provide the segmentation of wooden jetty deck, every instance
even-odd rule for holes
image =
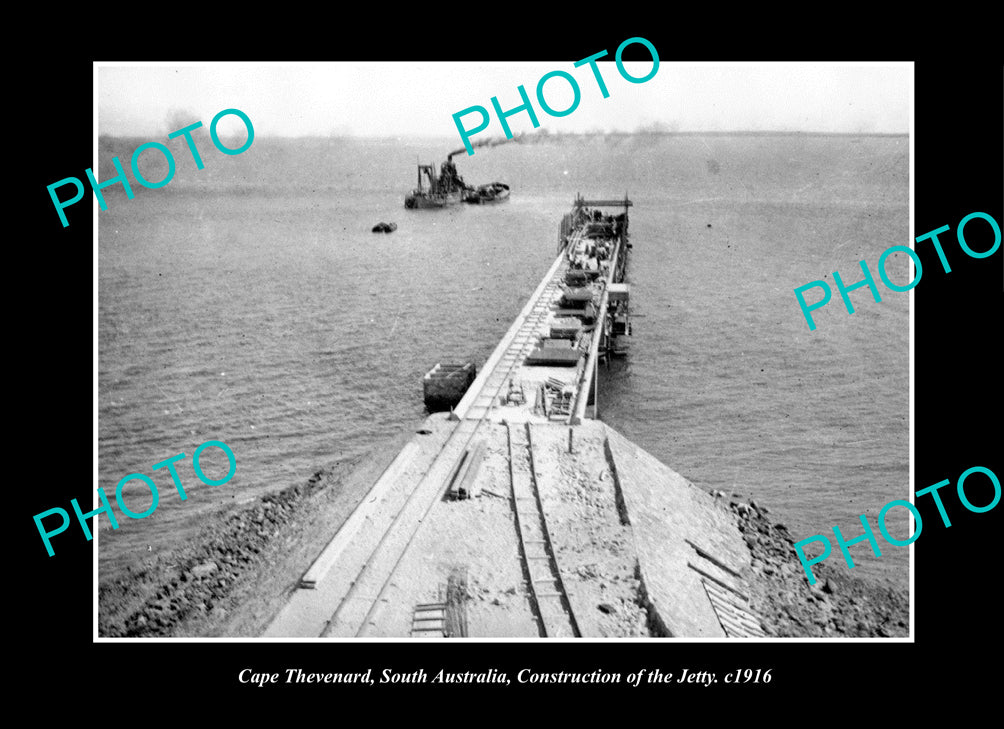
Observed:
[[[655,509],[662,496],[649,494],[652,468],[615,467],[603,428],[588,417],[591,396],[596,417],[597,360],[611,351],[611,290],[622,292],[628,250],[627,200],[588,201],[578,198],[571,214],[562,223],[562,245],[552,265],[452,413],[431,416],[380,478],[310,567],[264,637],[396,637],[442,635],[438,618],[446,612],[444,584],[459,567],[470,574],[469,594],[496,592],[493,600],[479,606],[482,612],[460,621],[473,636],[571,638],[620,630],[637,630],[630,635],[681,634],[673,619],[649,615],[650,609],[604,605],[609,611],[622,610],[618,628],[592,615],[581,621],[575,613],[590,601],[588,584],[569,583],[547,520],[561,524],[556,428],[568,433],[568,452],[563,468],[610,474],[604,484],[610,503],[644,503]],[[568,318],[566,273],[581,266],[574,252],[584,250],[584,227],[578,219],[601,205],[623,207],[624,215],[613,244],[604,246],[605,257],[593,289],[593,324],[569,343],[549,341]],[[686,625],[701,636],[727,636],[705,588],[707,577],[685,568],[677,580],[653,576],[640,590],[651,606],[682,589],[688,597]],[[697,535],[685,529],[668,536],[641,517],[634,531],[615,507],[594,528],[623,541],[624,575],[643,574],[647,565],[638,565],[638,553],[662,560],[660,549]],[[703,514],[694,524],[713,527],[724,535],[711,541],[719,562],[738,572],[748,555],[737,532],[722,515],[707,516],[717,506],[701,491],[688,505]],[[598,427],[581,431],[599,445],[573,452],[573,430],[592,423]],[[672,487],[698,491],[683,479]],[[449,495],[482,496],[451,502]],[[630,474],[614,484],[613,473]],[[651,545],[652,535],[669,543]],[[714,578],[736,583],[732,574]],[[641,497],[617,491],[646,491]],[[620,454],[629,452],[618,440]]]

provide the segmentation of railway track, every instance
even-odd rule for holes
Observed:
[[[548,321],[562,293],[566,270],[571,266],[595,269],[602,246],[587,254],[597,258],[585,260],[586,251],[577,251],[573,263],[569,249],[581,241],[583,230],[572,231],[572,225],[615,225],[608,215],[605,224],[585,206],[624,206],[623,230],[630,201],[587,201],[577,196],[573,211],[562,220],[562,240],[557,257],[447,421],[435,424],[435,444],[414,441],[392,462],[300,580],[299,587],[265,633],[270,636],[350,637],[378,633],[382,608],[389,603],[393,577],[434,506],[456,482],[460,491],[476,488],[474,465],[480,459],[482,443],[501,433],[486,433],[485,423],[502,422],[502,413],[510,420],[555,419],[555,414],[570,425],[581,421],[587,402],[602,329],[597,326],[584,363],[580,354],[575,371],[563,370],[556,380],[565,409],[549,403],[545,395],[546,357],[539,358],[526,373],[520,371],[542,336],[550,336]],[[576,636],[580,634],[548,535],[534,470],[531,425],[508,426],[512,504],[518,529],[521,560],[540,634],[546,636]],[[439,632],[439,613],[432,609],[412,626],[413,633]],[[571,357],[552,357],[561,368],[571,364]],[[605,317],[606,290],[595,318]],[[543,348],[561,349],[562,342],[547,342]],[[420,630],[418,623],[429,623],[432,630]],[[508,392],[503,407],[499,395]],[[530,395],[523,389],[528,386],[536,388]]]
[[[343,570],[355,570],[355,576],[320,637],[364,637],[374,628],[385,599],[385,595],[395,572],[423,522],[435,504],[442,499],[456,475],[458,465],[482,426],[489,421],[494,406],[512,374],[536,346],[537,338],[544,330],[551,306],[559,288],[560,272],[564,267],[559,265],[557,274],[538,293],[532,306],[501,357],[484,380],[476,397],[424,476],[402,505],[380,540],[364,562],[341,566]]]
[[[465,415],[466,418],[483,418],[490,412],[494,404],[498,402],[497,396],[511,375],[534,349],[538,338],[544,333],[546,322],[560,291],[560,281],[567,264],[563,261],[556,269],[548,283],[541,289],[527,315],[501,358],[485,382],[483,389],[471,404]]]
[[[563,582],[547,526],[536,478],[531,437],[530,423],[507,423],[513,510],[515,514],[525,577],[529,587],[528,592],[539,628],[541,637],[580,637],[580,631]]]

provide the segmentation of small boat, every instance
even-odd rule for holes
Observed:
[[[495,182],[488,184],[480,185],[467,191],[464,196],[464,202],[472,204],[484,204],[500,202],[507,200],[510,194],[510,189],[508,185],[500,182]]]
[[[391,223],[380,222],[372,228],[372,232],[376,233],[379,232],[386,233],[390,233],[396,231],[397,227],[396,223],[391,222]]]

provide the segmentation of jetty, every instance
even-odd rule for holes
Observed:
[[[625,355],[625,338],[630,335],[629,214],[632,203],[628,198],[586,200],[580,194],[561,221],[556,258],[487,361],[444,412],[430,415],[379,478],[307,570],[265,632],[265,637],[429,639],[470,638],[560,639],[676,637],[729,638],[758,637],[764,634],[749,597],[750,552],[724,497],[704,492],[600,420],[599,364],[606,358]],[[459,367],[437,365],[425,379],[438,383]]]

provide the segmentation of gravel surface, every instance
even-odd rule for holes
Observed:
[[[847,569],[839,555],[835,563],[825,562],[812,566],[817,582],[810,586],[795,551],[787,527],[770,519],[770,509],[733,500],[730,505],[753,557],[751,574],[747,576],[751,591],[752,608],[759,614],[768,635],[787,637],[907,637],[909,633],[909,594],[892,583],[857,577]]]
[[[259,636],[336,528],[351,513],[389,457],[360,464],[361,459],[339,461],[317,471],[308,480],[238,507],[223,508],[215,519],[209,519],[194,538],[159,547],[157,556],[102,573],[98,584],[100,637]]]
[[[223,508],[216,519],[207,520],[196,538],[160,548],[157,554],[102,574],[99,584],[99,636],[109,637],[259,636],[286,600],[301,576],[399,449],[383,448],[381,457],[334,462],[305,481],[241,506]],[[534,429],[537,469],[552,475],[541,480],[541,496],[557,555],[583,634],[593,637],[649,636],[630,529],[618,513],[614,489],[602,450],[602,439],[576,437],[574,458],[567,453],[567,429]],[[768,508],[733,500],[729,505],[752,556],[752,567],[743,577],[750,591],[751,605],[771,637],[907,637],[910,596],[902,588],[853,575],[840,561],[815,565],[816,586],[809,586],[785,525],[772,521]],[[406,626],[415,602],[437,599],[452,567],[467,565],[467,606],[472,635],[533,636],[536,632],[519,567],[517,542],[508,495],[507,453],[500,446],[488,454],[484,468],[486,491],[477,499],[440,505],[415,554],[428,560],[441,544],[452,544],[452,556],[441,560],[438,578],[410,586],[408,578],[398,578],[400,595],[409,597],[392,622]]]
[[[541,473],[540,490],[549,529],[563,577],[582,635],[589,637],[644,637],[649,635],[646,608],[637,574],[637,559],[629,526],[623,522],[618,511],[615,487],[604,452],[604,442],[600,431],[577,430],[573,445],[574,454],[568,453],[568,428],[538,428],[533,429],[535,464]]]

